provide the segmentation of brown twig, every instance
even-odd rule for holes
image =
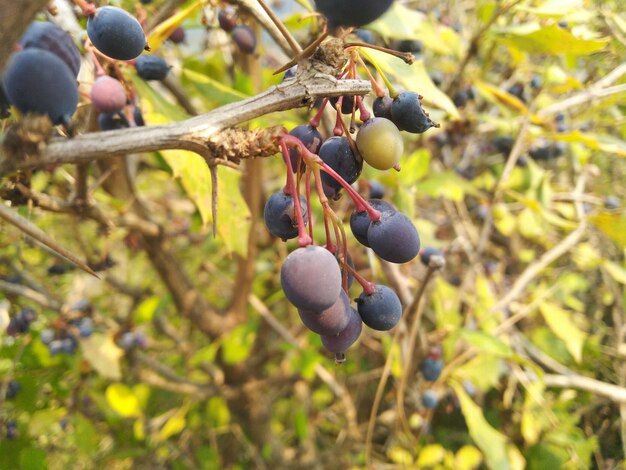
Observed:
[[[0,203],[0,219],[4,220],[8,223],[16,227],[25,234],[48,248],[58,256],[70,262],[86,272],[98,278],[95,272],[81,260],[68,250],[60,245],[34,224],[9,208]]]

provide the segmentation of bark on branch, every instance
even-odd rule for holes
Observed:
[[[0,161],[0,178],[12,172],[41,166],[67,163],[78,164],[116,156],[169,149],[182,149],[197,152],[210,162],[223,156],[214,154],[211,148],[220,141],[219,133],[240,123],[274,112],[312,105],[317,98],[345,95],[363,95],[369,93],[371,85],[368,81],[358,80],[338,80],[332,76],[322,73],[311,73],[273,87],[262,93],[253,97],[221,107],[208,113],[175,123],[85,134],[69,139],[54,138],[38,155],[30,155],[26,158],[6,154],[6,150],[2,150]]]

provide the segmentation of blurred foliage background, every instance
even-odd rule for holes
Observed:
[[[115,178],[117,162],[93,165],[89,174],[92,201],[117,223],[109,226],[72,214],[54,213],[24,199],[18,211],[99,271],[98,280],[60,261],[7,224],[0,224],[0,469],[78,468],[320,468],[552,469],[559,468],[623,469],[626,438],[626,332],[624,309],[626,227],[624,174],[626,170],[626,18],[621,0],[500,0],[398,1],[385,16],[366,28],[376,43],[394,48],[402,40],[412,40],[417,62],[410,66],[376,51],[369,53],[397,87],[420,92],[430,116],[442,126],[419,136],[406,134],[402,172],[365,170],[360,190],[367,195],[369,180],[383,183],[386,197],[415,221],[424,245],[444,250],[446,263],[442,270],[429,269],[418,261],[397,267],[381,262],[353,240],[349,249],[361,274],[394,287],[406,307],[402,322],[392,333],[365,330],[341,367],[321,347],[319,337],[305,329],[280,289],[278,270],[293,244],[271,238],[261,220],[265,197],[282,186],[285,170],[280,157],[243,162],[238,168],[219,167],[217,234],[211,235],[212,182],[209,169],[199,156],[178,150],[131,157],[136,189],[129,192]],[[216,3],[156,1],[142,7],[151,16],[176,4],[188,40],[180,45],[165,41],[158,51],[173,67],[176,89],[191,104],[185,107],[172,88],[142,81],[129,66],[122,71],[137,89],[147,124],[177,121],[260,92],[283,79],[271,73],[288,59],[243,7],[239,18],[259,33],[257,54],[243,57],[216,23]],[[306,0],[279,0],[271,5],[301,44],[309,43],[320,28]],[[32,173],[31,192],[67,201],[72,195],[77,168],[61,166]],[[307,110],[294,110],[250,121],[253,129],[278,124],[290,129],[310,119]],[[78,338],[76,350],[52,355],[40,337],[46,329]],[[445,367],[437,382],[428,382],[419,371],[425,355],[440,346]],[[162,232],[152,239],[126,217],[138,203]],[[25,334],[7,335],[8,322],[29,307],[37,316]],[[437,393],[438,406],[427,410],[421,399],[427,389]],[[94,333],[82,338],[77,329],[86,316],[93,321]],[[345,197],[332,205],[339,214],[348,218],[352,209]],[[217,318],[221,328],[202,328],[197,321],[205,315]],[[180,296],[191,296],[193,308],[181,313]],[[132,12],[141,5],[128,1],[110,1]],[[325,136],[331,133],[333,122],[329,115]],[[415,324],[417,340],[409,334]]]

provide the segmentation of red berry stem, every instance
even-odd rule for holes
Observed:
[[[310,245],[313,241],[306,231],[301,208],[300,201],[299,192],[297,191],[293,177],[293,171],[285,138],[283,137],[280,141],[281,148],[287,167],[287,185],[292,192],[292,196],[294,201],[294,208],[298,225],[298,242],[301,247]],[[306,149],[304,145],[297,138],[293,137],[295,141],[299,142],[301,149]]]
[[[93,4],[86,2],[86,0],[72,0],[74,4],[78,6],[81,10],[82,14],[86,17],[89,17],[95,14],[96,8],[97,7]]]
[[[364,278],[352,267],[348,263],[344,263],[346,268],[363,288],[365,294],[369,296],[375,292],[375,284],[368,281]]]
[[[307,207],[309,223],[308,225],[309,235],[313,240],[313,216],[311,208],[311,187],[310,182],[311,172],[308,166],[306,169],[305,186]],[[302,158],[300,155],[300,161]]]
[[[360,115],[360,121],[365,122],[371,118],[371,115],[364,105],[363,100],[361,96],[356,96],[356,100]]]
[[[319,127],[326,106],[329,100],[329,98],[324,98],[317,112],[314,116],[309,122],[309,126],[310,125],[315,128]]]
[[[340,176],[331,168],[317,155],[309,151],[299,139],[289,134],[286,134],[280,137],[281,147],[287,148],[287,146],[300,148],[303,159],[308,166],[317,165],[339,183],[345,189],[355,205],[355,209],[359,212],[366,211],[372,221],[378,221],[381,215],[380,212],[370,206],[364,198],[355,190]]]
[[[340,96],[336,103],[336,121],[335,126],[333,129],[333,136],[339,136],[343,135],[344,130],[343,119],[341,110],[343,102],[343,96]]]
[[[94,53],[94,49],[91,45],[87,45],[86,47],[93,61],[96,71],[96,75],[97,77],[106,75],[105,71],[101,65],[95,52]]]

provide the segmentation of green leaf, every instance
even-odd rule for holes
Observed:
[[[184,69],[182,73],[183,83],[189,82],[200,94],[203,98],[211,104],[219,106],[242,100],[249,96],[226,85],[221,81],[216,80],[204,74],[188,69]]]
[[[82,452],[90,456],[94,453],[98,445],[99,440],[97,431],[92,422],[80,413],[76,413],[73,417],[73,421],[75,429],[73,436],[75,444],[80,450]]]
[[[451,383],[460,404],[471,437],[484,454],[486,465],[490,468],[496,470],[510,470],[511,468],[507,455],[507,445],[508,441],[506,437],[491,426],[486,420],[479,406],[473,402],[464,390],[462,386],[457,383]]]
[[[426,16],[417,10],[408,8],[398,2],[395,2],[383,16],[368,26],[367,29],[375,32],[386,39],[415,39],[420,27],[426,20]]]
[[[183,120],[190,116],[181,107],[176,105],[165,99],[163,95],[154,90],[150,84],[137,76],[133,73],[132,78],[133,84],[137,90],[138,94],[141,98],[142,111],[145,119],[148,124],[159,124]]]
[[[424,44],[425,48],[439,54],[460,57],[463,53],[463,39],[454,29],[411,8],[407,7],[395,1],[391,8],[378,20],[370,24],[367,28],[379,34],[386,39],[418,39]]]
[[[511,348],[500,339],[483,332],[463,329],[460,335],[464,340],[484,353],[492,355],[497,357],[508,358],[513,356],[513,352]]]
[[[208,399],[206,410],[209,421],[212,427],[219,427],[226,426],[230,423],[231,419],[230,412],[227,404],[224,398],[217,396]]]
[[[542,381],[535,381],[526,385],[526,391],[524,403],[522,411],[520,429],[526,445],[533,445],[538,442],[542,431],[546,420],[542,419],[543,411],[542,402],[537,401],[537,397],[543,397],[544,393],[545,387]]]
[[[505,364],[502,359],[492,355],[481,354],[455,369],[452,373],[453,377],[460,381],[467,380],[479,390],[486,391],[499,385],[500,379],[506,371]]]
[[[401,163],[402,170],[398,174],[399,180],[403,186],[410,187],[415,185],[420,180],[428,175],[431,158],[431,153],[429,149],[425,148],[418,148],[410,155],[405,158]]]
[[[106,399],[110,407],[118,414],[123,417],[137,417],[141,415],[140,403],[138,397],[134,394],[132,390],[125,385],[120,383],[108,385],[105,393]]]
[[[555,23],[540,28],[539,24],[529,24],[517,26],[515,29],[510,28],[499,33],[502,42],[523,51],[535,54],[547,54],[558,55],[562,54],[577,55],[588,55],[603,50],[609,42],[607,39],[585,39],[576,37],[568,30],[560,27]]]
[[[582,360],[582,352],[584,343],[587,335],[579,329],[572,321],[572,314],[558,306],[548,302],[544,302],[540,304],[540,310],[546,322],[555,335],[561,339],[565,344],[568,350],[575,360],[580,363]]]
[[[46,452],[40,449],[34,448],[26,448],[21,451],[20,456],[20,470],[44,470],[48,469],[47,458]]]
[[[462,201],[466,194],[477,196],[481,193],[467,181],[456,173],[451,171],[441,171],[430,175],[428,179],[424,180],[419,184],[418,189],[419,193],[428,195],[434,198],[441,197],[458,202]]]
[[[228,364],[235,364],[244,361],[249,355],[252,349],[256,335],[257,326],[255,321],[250,321],[250,322],[237,326],[222,338],[222,356],[224,361]]]
[[[452,329],[458,328],[462,324],[462,320],[459,309],[459,305],[460,301],[458,291],[455,287],[451,285],[439,277],[437,277],[434,283],[433,304],[436,315],[437,328]]]
[[[377,63],[384,72],[393,75],[395,79],[400,85],[408,90],[415,91],[424,97],[424,101],[427,105],[431,105],[441,109],[447,112],[451,119],[460,119],[460,114],[451,99],[434,84],[430,76],[423,60],[416,60],[413,64],[409,65],[398,59],[380,51],[371,50],[367,50],[367,54]]]
[[[40,436],[49,434],[53,428],[58,426],[59,421],[66,416],[67,412],[65,408],[56,408],[54,409],[43,409],[32,414],[28,424],[28,432],[31,437],[36,438]]]

